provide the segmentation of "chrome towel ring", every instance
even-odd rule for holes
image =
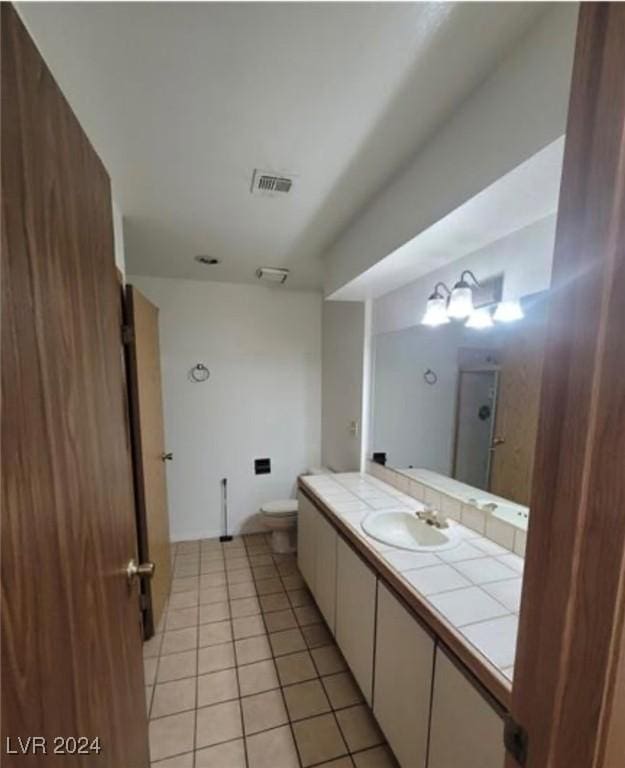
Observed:
[[[207,381],[210,376],[210,372],[208,368],[202,363],[198,363],[190,369],[189,374],[189,379],[194,383],[201,383]]]

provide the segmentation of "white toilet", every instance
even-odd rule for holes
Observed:
[[[295,551],[294,535],[297,521],[298,503],[296,499],[270,501],[263,504],[260,510],[263,516],[263,523],[272,531],[271,544],[272,551],[277,554],[287,554]]]
[[[298,503],[296,499],[270,501],[262,505],[260,509],[264,524],[272,531],[271,544],[272,551],[276,554],[288,554],[296,551],[295,530],[297,522]],[[315,467],[308,470],[307,475],[319,475],[332,473],[325,467]]]

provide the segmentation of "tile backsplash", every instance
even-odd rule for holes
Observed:
[[[366,470],[369,474],[420,501],[431,504],[449,518],[458,521],[504,548],[522,557],[525,555],[526,537],[526,530],[500,519],[492,514],[476,507],[425,483],[412,479],[392,468],[368,460]]]

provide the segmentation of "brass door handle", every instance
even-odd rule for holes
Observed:
[[[173,459],[173,453],[171,452],[161,453],[161,459],[164,461],[172,461]]]
[[[129,562],[126,568],[126,572],[128,583],[132,584],[135,579],[140,578],[146,578],[150,579],[153,577],[156,567],[154,562],[149,561],[145,563],[138,564],[133,557]]]
[[[495,436],[492,442],[492,446],[495,447],[504,443],[505,443],[505,438],[497,436]]]

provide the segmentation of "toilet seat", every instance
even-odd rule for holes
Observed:
[[[270,517],[284,517],[296,515],[298,511],[298,502],[294,499],[290,499],[288,500],[278,500],[268,502],[262,505],[261,512]]]

